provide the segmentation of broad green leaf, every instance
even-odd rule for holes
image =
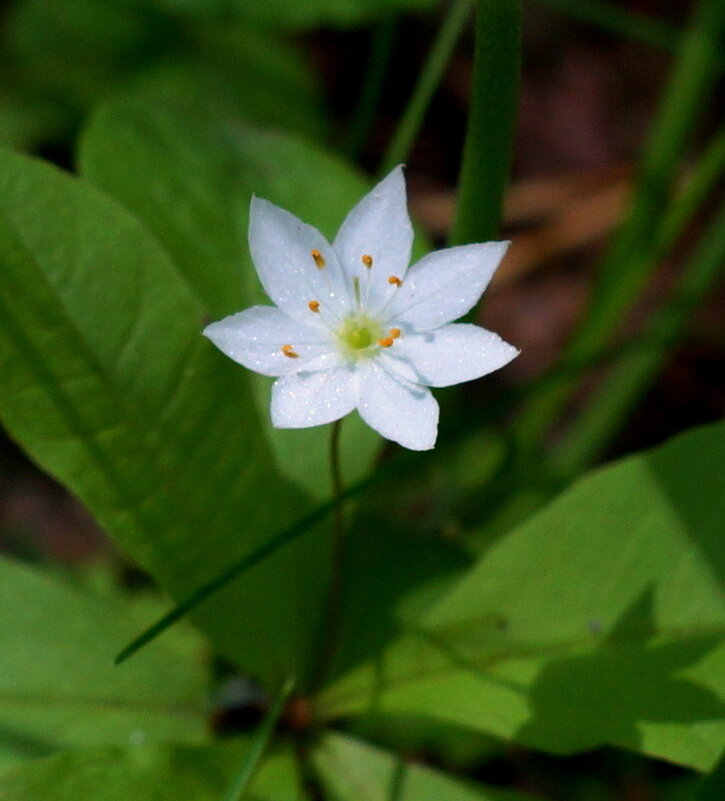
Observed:
[[[722,466],[725,461],[725,423],[688,432],[659,448],[593,472],[485,553],[477,565],[395,644],[327,689],[320,700],[324,715],[332,717],[368,710],[424,714],[558,753],[568,753],[609,743],[705,770],[715,765],[725,744],[725,608],[722,591],[725,557],[722,540],[725,511]]]
[[[202,302],[211,320],[257,303],[270,303],[261,293],[246,242],[248,207],[252,194],[260,195],[297,214],[332,238],[347,212],[369,187],[362,177],[346,164],[321,149],[287,135],[261,131],[197,113],[185,113],[169,105],[150,104],[143,94],[108,102],[98,110],[83,136],[79,158],[82,174],[129,206],[159,237]],[[329,495],[328,429],[274,430],[268,421],[269,379],[255,379],[260,410],[281,471],[318,497]],[[344,422],[342,438],[343,460],[346,482],[359,478],[367,471],[379,445],[380,438],[354,415]]]
[[[437,537],[401,526],[396,528],[396,521],[386,520],[382,510],[392,508],[389,499],[380,504],[380,513],[375,516],[376,504],[370,494],[363,495],[359,503],[360,512],[346,540],[344,551],[343,590],[338,637],[333,671],[339,673],[357,664],[362,656],[369,658],[402,632],[399,617],[419,614],[434,602],[470,564],[470,558],[453,544],[440,541]],[[372,491],[377,500],[384,488],[376,488]],[[365,514],[369,508],[373,514]]]
[[[231,741],[223,744],[203,747],[175,746],[157,746],[126,748],[87,749],[62,753],[44,759],[29,761],[0,776],[0,797],[5,801],[133,801],[218,801],[236,766],[243,760],[247,746],[244,742]],[[295,762],[291,753],[284,751],[272,755],[265,760],[254,782],[248,801],[299,801],[302,797]]]
[[[198,586],[274,535],[281,526],[305,512],[305,502],[276,472],[261,433],[246,375],[199,335],[205,312],[154,238],[128,212],[100,192],[40,162],[4,152],[0,156],[0,367],[4,379],[0,416],[11,434],[41,466],[78,494],[118,543],[177,598],[186,598]],[[324,591],[324,549],[313,532],[273,555],[199,609],[195,619],[223,652],[274,686],[294,668],[299,671]]]
[[[123,745],[161,741],[202,741],[207,729],[206,675],[201,638],[182,626],[143,652],[126,670],[113,669],[113,653],[134,633],[142,614],[149,614],[149,606],[114,595],[80,592],[53,576],[4,558],[0,564],[0,761],[42,755],[65,746],[96,745]]]
[[[332,733],[325,736],[313,752],[312,757],[324,787],[335,801],[443,801],[525,801],[534,798],[514,791],[501,790],[463,782],[436,770],[402,761],[392,754],[345,735]]]

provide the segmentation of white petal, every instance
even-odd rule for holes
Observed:
[[[290,316],[303,322],[318,326],[326,319],[339,319],[352,302],[336,254],[319,231],[288,212],[263,199],[253,198],[250,210],[249,243],[253,262],[265,290],[274,303]],[[320,305],[320,314],[312,312],[307,304],[316,300]],[[323,268],[317,265],[312,251],[318,251],[324,261]]]
[[[438,405],[429,390],[390,373],[379,360],[362,363],[360,369],[358,411],[365,422],[384,437],[412,450],[427,450],[433,448],[436,440],[439,411]]]
[[[513,359],[520,351],[503,340],[496,334],[473,324],[450,324],[436,330],[402,337],[384,354],[387,363],[407,378],[413,378],[420,383],[435,387],[449,386],[481,377],[502,367]]]
[[[434,329],[459,318],[471,309],[477,302],[485,289],[508,247],[509,242],[488,242],[445,249],[431,253],[410,268],[403,285],[399,290],[388,314],[389,320],[396,320],[419,330]]]
[[[256,306],[208,325],[203,332],[220,350],[236,362],[263,375],[278,376],[305,370],[322,369],[336,365],[340,359],[325,330],[304,325],[292,319],[275,307]],[[282,349],[286,345],[290,345],[297,357],[286,356]]]
[[[346,415],[354,409],[356,404],[356,377],[353,369],[346,365],[331,370],[312,373],[299,373],[282,377],[275,382],[272,389],[271,415],[273,426],[280,428],[305,428],[332,422]]]
[[[373,312],[387,301],[397,288],[387,280],[392,276],[402,280],[408,267],[413,239],[413,231],[407,210],[405,182],[401,165],[374,188],[352,209],[343,223],[334,242],[334,247],[350,282],[354,276],[360,279],[363,299],[367,308]],[[367,269],[362,260],[364,256],[372,258],[372,266]]]

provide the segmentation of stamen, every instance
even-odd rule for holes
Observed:
[[[360,281],[359,277],[353,277],[353,285],[356,302],[359,308],[361,302]]]
[[[361,260],[365,267],[369,269],[373,266],[373,259],[371,255],[367,254],[366,254],[361,257]]]
[[[388,279],[388,283],[397,287],[400,287],[403,283],[401,279],[396,276],[390,276]]]
[[[391,338],[396,339],[400,337],[402,333],[401,329],[397,328],[392,328],[389,332]]]
[[[326,262],[322,255],[320,251],[316,249],[311,250],[311,255],[317,267],[320,269],[324,268],[326,266]]]
[[[315,300],[313,300],[308,302],[308,307],[312,312],[319,313],[320,309],[320,305],[319,301]]]
[[[281,348],[282,353],[286,356],[290,358],[298,358],[299,354],[295,352],[291,344],[284,344]]]
[[[394,343],[394,339],[392,336],[388,336],[379,340],[377,344],[382,347],[391,347]]]

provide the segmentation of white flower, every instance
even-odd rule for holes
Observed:
[[[206,326],[204,334],[229,357],[253,371],[278,378],[272,387],[271,415],[275,428],[303,428],[332,422],[357,409],[363,420],[385,437],[413,450],[431,449],[436,441],[439,408],[428,387],[443,387],[478,378],[507,364],[519,352],[495,334],[473,324],[450,324],[474,307],[507,249],[508,242],[494,242],[455,247],[431,253],[408,269],[414,232],[407,213],[403,170],[399,166],[350,211],[331,246],[315,228],[267,201],[255,197],[251,203],[249,240],[252,257],[263,287],[276,306],[256,306]]]

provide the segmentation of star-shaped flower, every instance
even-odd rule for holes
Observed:
[[[519,351],[495,334],[475,325],[451,323],[475,306],[508,247],[506,241],[468,245],[432,252],[408,269],[414,233],[407,212],[403,170],[399,166],[354,207],[343,223],[332,245],[314,228],[266,200],[254,198],[251,203],[249,240],[252,258],[263,287],[276,306],[256,306],[208,325],[203,333],[231,359],[258,373],[278,377],[272,388],[271,415],[275,428],[303,428],[332,422],[357,409],[362,418],[381,435],[413,450],[431,449],[436,442],[439,408],[428,387],[443,387],[478,378],[507,364]]]

